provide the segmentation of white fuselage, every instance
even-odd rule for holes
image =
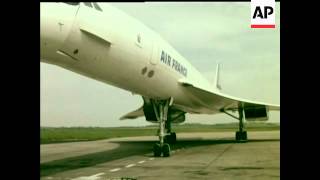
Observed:
[[[74,6],[63,3],[41,3],[41,61],[48,63],[57,65],[72,71],[103,82],[149,98],[158,99],[163,99],[173,97],[173,105],[186,112],[195,113],[210,113],[218,110],[204,106],[205,102],[197,98],[183,88],[178,84],[178,80],[184,78],[199,83],[208,88],[213,88],[209,82],[183,57],[157,34],[133,18],[105,3],[98,4],[102,7],[103,12],[97,10],[86,6],[82,3],[78,6]]]

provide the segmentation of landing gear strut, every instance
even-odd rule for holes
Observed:
[[[246,142],[247,140],[247,131],[245,131],[244,120],[243,112],[244,112],[243,104],[240,102],[239,102],[238,106],[238,110],[237,108],[239,115],[239,117],[237,117],[227,112],[223,109],[220,111],[223,112],[228,115],[234,118],[239,120],[239,131],[236,131],[235,138],[236,136],[236,141],[241,142]]]
[[[247,131],[243,130],[245,129],[244,125],[243,108],[242,104],[240,104],[238,109],[239,115],[239,131],[236,132],[236,141],[247,141]]]
[[[161,156],[162,153],[164,157],[166,157],[170,156],[170,146],[168,143],[172,142],[170,141],[175,141],[176,139],[175,133],[167,133],[171,131],[171,124],[168,120],[168,111],[169,107],[172,103],[173,100],[174,99],[170,98],[166,100],[161,100],[155,101],[157,100],[151,100],[155,114],[156,114],[157,121],[159,122],[159,143],[156,143],[153,148],[154,156],[157,157]]]

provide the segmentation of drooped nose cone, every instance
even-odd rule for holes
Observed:
[[[59,55],[58,57],[57,52],[64,42],[68,36],[72,28],[79,6],[79,4],[55,3],[41,3],[40,6],[40,49],[41,47],[40,53],[40,57],[42,61],[52,63],[59,60]]]

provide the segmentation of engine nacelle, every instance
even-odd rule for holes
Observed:
[[[267,121],[269,118],[269,111],[267,106],[262,105],[258,105],[250,104],[246,103],[245,105],[244,103],[244,111],[245,119],[248,121]]]

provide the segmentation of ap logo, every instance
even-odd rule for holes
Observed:
[[[251,0],[251,28],[275,28],[275,0]]]

